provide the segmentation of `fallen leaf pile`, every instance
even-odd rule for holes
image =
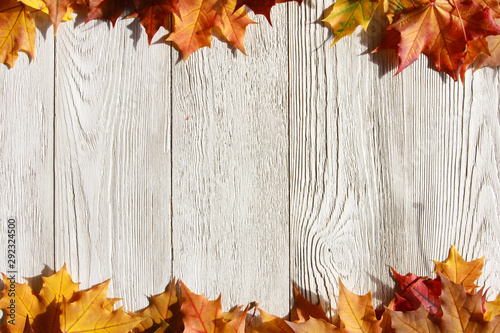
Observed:
[[[476,332],[487,333],[500,332],[500,294],[492,301],[487,301],[486,292],[482,287],[478,292],[475,282],[480,276],[484,262],[483,258],[467,262],[459,255],[453,246],[445,262],[435,262],[435,278],[420,277],[414,274],[401,275],[392,269],[398,289],[393,300],[381,310],[374,309],[370,292],[361,296],[352,293],[339,281],[338,318],[333,323],[320,306],[312,304],[301,295],[298,288],[294,286],[295,304],[286,320],[259,309],[257,303],[236,307],[228,312],[223,312],[220,295],[217,300],[210,301],[188,289],[182,281],[172,281],[163,293],[150,297],[150,306],[138,312],[128,312],[120,308],[114,310],[117,298],[106,298],[109,280],[83,291],[72,280],[65,267],[50,277],[43,277],[43,285],[40,291],[34,291],[26,284],[15,284],[16,296],[9,295],[9,288],[4,288],[0,302],[0,309],[4,310],[2,333],[108,332],[158,333],[169,332],[253,333],[358,332]],[[4,286],[11,286],[8,277],[4,275]],[[15,314],[8,310],[15,303]]]

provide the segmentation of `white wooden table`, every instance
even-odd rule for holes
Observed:
[[[30,277],[58,269],[66,262],[70,273],[84,288],[113,277],[111,295],[124,298],[124,305],[132,311],[148,304],[145,295],[162,292],[173,275],[181,279],[194,291],[215,299],[222,292],[224,309],[258,299],[263,308],[280,316],[287,313],[291,299],[291,284],[294,280],[310,299],[336,308],[339,276],[356,293],[372,290],[377,304],[390,300],[393,284],[387,264],[403,273],[432,274],[434,259],[444,260],[453,243],[467,260],[487,255],[482,282],[492,286],[491,294],[500,291],[500,85],[498,69],[487,69],[468,74],[464,85],[430,69],[426,57],[393,78],[397,61],[394,53],[369,54],[376,42],[360,31],[330,49],[331,32],[315,22],[330,3],[321,1],[280,5],[272,11],[273,28],[261,17],[256,18],[261,24],[249,26],[246,41],[247,57],[215,39],[211,48],[198,51],[184,63],[176,50],[159,42],[148,48],[146,34],[136,20],[120,20],[114,30],[105,22],[82,23],[81,19],[61,25],[55,39],[47,21],[37,41],[37,59],[31,64],[23,54],[13,70],[0,66],[0,271],[6,266],[6,242],[7,218],[17,220],[19,276]]]

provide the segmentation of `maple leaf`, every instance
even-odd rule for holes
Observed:
[[[30,14],[30,8],[24,4],[15,0],[2,0],[0,3],[0,62],[12,68],[17,60],[19,51],[25,52],[32,60],[34,57],[35,49],[36,33],[35,24],[33,19]]]
[[[417,310],[410,311],[404,312],[388,310],[390,313],[391,318],[392,326],[396,331],[405,332],[435,333],[440,332],[439,328],[429,317],[429,313],[423,305],[422,303]]]
[[[178,0],[134,0],[134,4],[141,23],[145,28],[148,38],[149,45],[151,43],[152,39],[161,26],[170,30],[171,14],[174,13],[180,18],[180,14],[178,6]]]
[[[88,0],[89,4],[89,10],[86,19],[86,23],[92,20],[103,19],[111,21],[113,26],[115,25],[118,18],[122,15],[129,4],[131,0]]]
[[[47,7],[45,2],[42,0],[18,0],[31,8],[32,8],[38,11],[40,11],[46,14],[49,14],[49,11]],[[74,8],[70,7],[68,7],[66,14],[63,18],[62,20],[64,21],[68,21],[72,19],[72,14],[74,10]],[[31,14],[34,11],[30,11]]]
[[[477,286],[474,282],[481,276],[484,263],[484,257],[468,262],[464,260],[453,245],[450,249],[449,252],[448,258],[443,262],[434,261],[435,265],[435,273],[441,273],[454,283],[463,285],[468,292],[473,292]]]
[[[54,26],[54,34],[56,33],[59,25],[63,20],[67,16],[68,10],[71,10],[71,5],[77,3],[76,0],[43,0],[47,8],[53,24]]]
[[[395,49],[400,59],[400,63],[396,75],[417,59],[422,52],[429,57],[437,70],[445,72],[457,81],[460,69],[463,64],[468,41],[499,34],[500,28],[494,23],[490,8],[484,8],[477,3],[467,0],[452,0],[456,7],[448,0],[434,0],[424,4],[398,16],[397,20],[387,27],[381,44],[375,51],[386,48]]]
[[[261,321],[260,326],[258,323],[252,322],[249,328],[250,333],[254,332],[265,333],[294,333],[293,329],[285,320],[274,315],[270,314],[259,308],[258,309],[260,313]]]
[[[35,333],[33,329],[32,330],[30,323],[29,318],[30,317],[26,316],[25,324],[24,328],[23,333]]]
[[[311,317],[325,320],[327,323],[329,320],[327,317],[320,304],[314,305],[307,300],[299,291],[297,286],[294,282],[294,293],[295,301],[291,311],[291,321],[307,321]]]
[[[470,332],[485,331],[487,323],[484,319],[482,308],[481,292],[472,295],[467,292],[464,285],[455,283],[448,279],[444,274],[440,274],[442,285],[442,293],[440,297],[443,311],[443,316],[441,320],[441,328],[443,332]]]
[[[487,38],[489,54],[485,52],[477,56],[476,60],[476,64],[474,67],[474,71],[484,67],[495,67],[500,65],[500,36],[499,35],[495,36],[488,36]],[[498,24],[500,20],[496,20]]]
[[[261,14],[265,16],[268,22],[272,25],[270,16],[271,10],[277,3],[282,3],[294,1],[298,2],[300,6],[303,0],[238,0],[235,8],[236,10],[240,8],[245,5],[250,9],[256,14]]]
[[[182,296],[182,303],[180,311],[184,314],[183,320],[184,324],[184,332],[189,333],[245,333],[245,321],[247,310],[246,309],[236,316],[234,314],[228,317],[229,321],[224,319],[224,315],[222,311],[221,301],[221,297],[214,301],[209,301],[202,295],[197,295],[187,288],[182,281],[180,281]]]
[[[216,28],[225,39],[246,55],[243,44],[245,35],[246,25],[254,23],[247,15],[243,8],[235,10],[235,0],[184,0],[179,2],[179,10],[182,20],[178,17],[174,17],[174,31],[168,36],[167,40],[175,43],[182,53],[185,61],[192,53],[201,48],[211,45],[212,30]]]
[[[342,37],[352,34],[360,24],[366,32],[366,30],[376,8],[378,4],[379,0],[337,0],[328,16],[323,20],[332,31],[333,29],[334,36],[334,40],[331,46],[335,45]]]
[[[318,319],[311,316],[307,321],[293,322],[288,322],[286,323],[297,333],[322,332],[320,333],[338,332],[341,330],[334,325],[322,319]]]
[[[44,332],[43,327],[37,318],[38,314],[45,312],[45,307],[39,296],[26,284],[21,284],[8,279],[6,275],[3,275],[3,281],[5,286],[0,299],[0,309],[2,309],[7,316],[7,319],[12,319],[12,321],[7,321],[6,329],[12,333],[23,333],[25,324],[23,320],[16,320],[16,317],[23,318],[28,318],[31,325],[36,332]],[[15,290],[15,296],[13,297],[12,293],[8,290]],[[15,308],[14,313],[10,312],[12,308]],[[14,283],[14,287],[10,286]]]
[[[460,75],[462,82],[465,82],[465,73],[469,66],[474,63],[478,56],[482,54],[491,55],[489,50],[487,38],[482,38],[474,40],[467,43],[467,50],[465,55],[464,62],[460,70]]]
[[[341,322],[345,326],[348,331],[357,332],[369,332],[373,333],[378,332],[383,332],[379,322],[376,317],[372,302],[371,291],[370,291],[365,295],[357,295],[348,290],[343,284],[341,280],[339,280],[338,312]]]
[[[109,311],[109,302],[106,296],[108,287],[110,279],[88,290],[78,292],[71,302],[63,298],[60,317],[61,329],[62,333],[77,332],[82,333],[87,332],[120,333],[130,331],[141,322],[144,318],[137,315],[131,315],[127,313],[120,308],[114,311]],[[111,303],[116,301],[112,299]]]
[[[500,315],[500,292],[494,301],[488,302],[485,303],[485,318],[487,321],[491,321],[491,319],[499,315]]]
[[[412,310],[416,310],[422,303],[428,311],[433,315],[437,314],[438,318],[440,314],[440,305],[439,296],[441,292],[441,285],[439,278],[434,280],[418,276],[414,274],[408,274],[404,276],[399,274],[391,267],[392,272],[399,283],[402,293],[401,298],[408,302]],[[402,302],[399,297],[397,303],[399,307]]]
[[[175,278],[174,278],[163,293],[150,297],[150,303],[148,307],[136,314],[146,318],[134,329],[134,332],[140,333],[148,331],[153,331],[159,329],[162,325],[166,325],[168,320],[172,318],[173,314],[170,307],[178,302],[178,300],[175,285]]]

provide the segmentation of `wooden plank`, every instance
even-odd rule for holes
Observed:
[[[70,23],[61,27],[57,38],[56,119],[55,131],[56,141],[56,208],[56,260],[59,265],[67,261],[69,272],[86,287],[112,277],[112,296],[125,298],[127,309],[135,309],[147,305],[146,295],[162,292],[171,278],[170,215],[170,47],[162,45],[147,46],[147,36],[138,21],[124,20],[118,22],[113,30],[105,22],[91,22],[86,25]]]
[[[221,292],[223,306],[226,310],[235,305],[257,300],[265,310],[284,315],[288,312],[289,295],[288,202],[288,177],[287,166],[288,156],[287,67],[286,6],[278,6],[272,13],[274,27],[270,27],[262,16],[255,18],[261,23],[248,27],[246,42],[247,57],[218,40],[213,41],[212,49],[206,48],[195,53],[184,63],[176,63],[173,73],[173,270],[194,292],[201,293],[214,300]]]
[[[53,187],[53,136],[54,92],[53,88],[54,66],[54,51],[53,31],[47,18],[35,17],[38,26],[44,33],[37,31],[36,48],[36,60],[30,63],[27,56],[21,53],[14,68],[9,70],[6,66],[0,65],[0,134],[0,236],[0,271],[4,272],[8,269],[7,262],[7,219],[14,218],[17,225],[16,253],[19,282],[26,282],[24,278],[38,276],[43,272],[50,274],[50,270],[54,268]],[[41,287],[41,279],[34,279],[34,288]]]
[[[481,282],[493,287],[488,294],[498,293],[500,284],[500,272],[498,248],[500,237],[499,213],[500,187],[498,168],[500,158],[499,100],[500,95],[498,70],[486,69],[476,72],[473,78],[468,73],[466,82],[462,85],[428,70],[426,62],[422,62],[405,74],[404,81],[406,128],[407,164],[408,168],[407,213],[408,232],[415,236],[409,239],[410,259],[402,269],[415,271],[419,274],[430,274],[434,268],[433,259],[445,260],[451,245],[455,244],[458,250],[466,259],[471,260],[486,255],[486,265]]]
[[[468,260],[490,252],[494,263],[486,267],[486,278],[498,285],[497,258],[492,249],[498,245],[498,157],[498,79],[496,71],[487,79],[476,73],[473,90],[461,85],[429,69],[425,58],[393,78],[397,61],[389,52],[373,55],[364,54],[374,49],[377,41],[374,36],[380,28],[376,24],[365,34],[359,30],[350,38],[342,40],[332,49],[328,49],[328,30],[314,23],[327,3],[297,9],[290,6],[290,72],[291,78],[290,107],[291,261],[291,276],[312,301],[320,300],[327,309],[336,307],[339,277],[353,291],[364,294],[371,288],[376,303],[387,303],[392,293],[393,283],[386,265],[391,264],[403,273],[411,271],[428,276],[433,272],[432,259],[444,259],[450,246],[456,242]],[[480,128],[486,128],[488,140],[478,140]],[[474,165],[482,176],[471,176]]]

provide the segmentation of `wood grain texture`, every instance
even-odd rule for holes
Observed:
[[[58,266],[67,261],[70,273],[86,287],[112,277],[111,295],[126,299],[126,308],[137,309],[148,304],[145,295],[161,293],[171,279],[170,170],[171,165],[170,136],[170,48],[164,45],[147,46],[147,36],[137,20],[121,20],[113,30],[104,21],[75,26],[71,22],[58,30],[56,56],[57,67],[56,84],[56,123],[55,127],[56,145],[55,159],[56,181],[56,258]]]
[[[34,17],[41,31],[37,31],[36,48],[36,60],[31,63],[25,54],[21,52],[13,70],[3,65],[0,66],[0,103],[1,107],[0,118],[0,234],[2,238],[0,242],[0,266],[2,273],[7,270],[7,229],[7,219],[12,218],[16,219],[17,228],[16,251],[18,275],[18,282],[26,283],[24,278],[40,275],[42,271],[50,273],[54,266],[53,219],[53,206],[54,202],[53,187],[53,137],[54,91],[53,87],[54,63],[54,49],[53,32],[48,19]],[[32,284],[35,288],[41,286],[41,279],[35,279]]]
[[[406,219],[410,235],[416,235],[408,238],[408,250],[411,258],[402,269],[428,274],[434,267],[432,259],[446,259],[450,245],[455,244],[459,252],[468,260],[486,255],[487,262],[481,282],[486,281],[488,286],[494,286],[490,295],[498,291],[500,272],[498,248],[500,239],[498,215],[500,195],[498,163],[500,150],[499,103],[500,94],[498,70],[488,69],[475,73],[473,79],[469,74],[465,84],[454,83],[450,78],[427,74],[422,78],[427,63],[423,62],[405,73],[403,82],[405,99],[406,132],[407,190],[407,206]]]
[[[262,16],[256,17],[260,24],[249,26],[245,45],[248,56],[227,48],[225,43],[215,39],[211,49],[199,50],[184,63],[175,64],[173,70],[173,243],[173,271],[194,291],[215,299],[222,292],[223,308],[258,300],[265,310],[285,315],[288,310],[289,293],[288,206],[288,133],[287,84],[288,78],[286,6],[281,6],[272,12],[274,28],[270,27]]]
[[[290,139],[291,275],[310,299],[317,300],[318,293],[325,308],[336,308],[339,277],[350,289],[363,294],[371,288],[376,303],[387,302],[391,296],[393,284],[387,265],[392,265],[404,273],[411,271],[428,276],[433,272],[432,259],[444,259],[450,246],[455,243],[468,259],[493,252],[498,243],[498,159],[495,155],[498,149],[498,77],[496,73],[476,75],[474,81],[475,89],[467,90],[461,85],[429,69],[425,58],[397,76],[392,76],[398,61],[388,52],[370,55],[377,42],[375,38],[381,26],[375,21],[366,33],[359,29],[351,38],[341,40],[332,49],[328,49],[327,30],[314,22],[328,3],[307,3],[301,8],[290,7],[290,73]],[[492,254],[493,264],[485,268],[486,279],[498,285],[497,256]],[[488,141],[477,142],[477,120],[487,131]],[[471,180],[472,164],[482,176]],[[462,156],[463,146],[474,151]],[[476,141],[469,142],[471,135]]]

